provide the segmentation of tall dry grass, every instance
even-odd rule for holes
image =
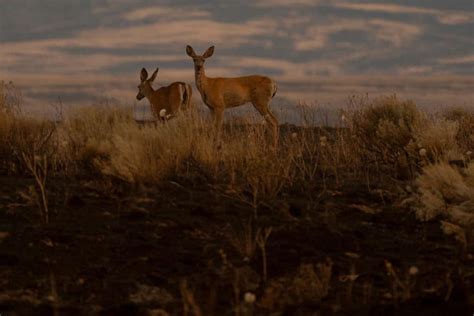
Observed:
[[[29,170],[23,154],[48,161],[49,174],[66,177],[109,178],[131,184],[153,184],[169,180],[178,180],[193,184],[206,182],[222,193],[244,201],[257,209],[260,204],[272,200],[294,189],[300,192],[309,192],[332,185],[339,186],[350,180],[383,181],[414,179],[424,173],[423,168],[433,164],[466,159],[466,152],[472,151],[472,116],[467,112],[458,111],[442,117],[431,117],[418,110],[413,102],[401,100],[394,96],[371,99],[358,99],[349,110],[345,111],[337,127],[316,127],[319,117],[299,106],[304,127],[282,126],[278,149],[272,148],[266,127],[251,120],[232,121],[225,125],[222,146],[216,145],[214,124],[195,110],[190,110],[167,122],[148,126],[138,125],[134,120],[131,108],[104,105],[81,108],[70,112],[60,124],[23,117],[19,111],[0,111],[0,172],[21,173]],[[9,108],[17,106],[14,101]]]
[[[11,117],[4,112],[0,111],[0,163],[1,161],[0,168],[0,172],[1,170],[5,171],[9,169],[8,164],[9,166],[9,158],[11,154],[10,149],[8,145],[9,141],[9,134],[12,129],[12,121]]]
[[[474,147],[474,110],[470,109],[462,108],[456,108],[446,111],[443,115],[445,119],[458,123],[458,129],[456,135],[456,141],[458,145],[464,154],[469,151],[472,152]]]
[[[71,111],[57,129],[56,139],[59,146],[57,154],[57,161],[63,173],[70,175],[100,175],[100,169],[96,166],[100,161],[109,159],[111,150],[111,141],[116,134],[116,130],[120,128],[125,128],[126,124],[132,126],[133,118],[131,110],[124,108],[105,105],[100,105],[80,108]]]

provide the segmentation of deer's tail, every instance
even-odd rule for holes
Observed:
[[[190,85],[186,83],[183,84],[184,88],[182,100],[182,106],[184,110],[186,110],[190,109],[192,94],[192,90],[191,85]]]
[[[272,87],[273,85],[272,91],[273,89],[272,95],[272,99],[276,94],[278,89],[277,86],[276,82],[272,80]]]

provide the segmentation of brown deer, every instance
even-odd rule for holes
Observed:
[[[201,95],[203,101],[210,109],[218,129],[218,138],[219,138],[225,108],[237,107],[244,104],[250,102],[265,119],[271,127],[273,132],[274,146],[276,146],[278,141],[278,121],[269,108],[269,104],[271,100],[275,95],[277,91],[276,83],[271,79],[265,76],[255,75],[231,78],[210,78],[205,75],[204,66],[205,60],[213,55],[214,50],[214,46],[209,47],[203,55],[197,55],[191,46],[186,47],[186,54],[193,59],[195,71],[195,84]]]
[[[190,105],[192,93],[192,89],[190,85],[182,82],[175,82],[166,87],[162,87],[156,90],[153,89],[152,84],[157,75],[159,68],[157,68],[148,80],[148,71],[143,67],[140,74],[141,83],[137,86],[139,91],[136,97],[138,101],[146,97],[150,103],[152,111],[156,118],[162,120],[167,120],[175,116],[180,109],[188,109]]]

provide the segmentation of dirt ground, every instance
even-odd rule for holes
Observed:
[[[178,179],[152,187],[131,188],[84,179],[48,179],[51,219],[50,224],[41,224],[37,206],[28,204],[23,196],[33,182],[32,178],[2,176],[0,180],[0,315],[168,315],[330,315],[472,315],[474,308],[474,270],[473,249],[462,245],[451,237],[443,234],[437,221],[420,223],[407,208],[399,205],[390,189],[373,185],[369,190],[364,183],[347,183],[327,189],[316,186],[309,192],[289,192],[278,200],[260,205],[256,210],[244,201],[220,194],[216,188],[205,183],[187,183]],[[244,240],[246,228],[255,233],[258,229],[269,232],[264,254],[258,246],[251,257],[244,257],[235,244],[235,239]],[[317,288],[313,283],[323,278],[319,263],[329,266],[327,290]],[[265,283],[263,268],[265,256],[267,279]],[[249,292],[256,295],[256,302],[252,302]],[[302,267],[311,267],[304,276]],[[282,293],[278,294],[277,284],[281,284]],[[108,197],[102,193],[107,185]]]

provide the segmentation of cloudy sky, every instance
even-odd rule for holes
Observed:
[[[25,104],[46,106],[60,98],[65,105],[90,104],[98,100],[111,99],[122,104],[134,104],[140,68],[160,68],[156,86],[177,80],[195,83],[192,62],[185,52],[185,46],[190,43],[199,54],[212,44],[216,47],[214,56],[206,62],[207,76],[235,76],[258,73],[270,76],[279,84],[278,102],[289,103],[305,102],[310,104],[343,105],[351,94],[397,94],[430,106],[453,105],[474,105],[474,2],[470,0],[401,0],[397,1],[303,0],[156,0],[0,0],[0,80],[13,81],[22,91]],[[196,89],[194,96],[199,100]]]

